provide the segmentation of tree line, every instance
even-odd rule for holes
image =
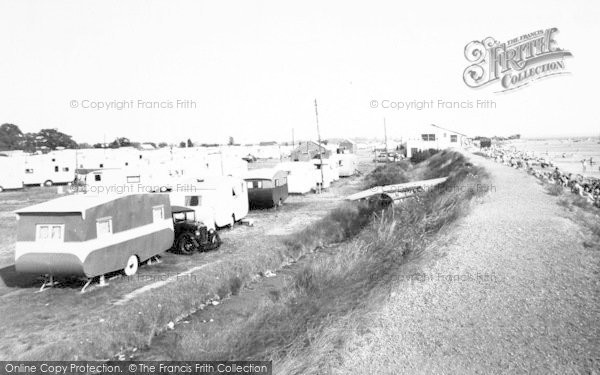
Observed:
[[[133,141],[126,137],[118,137],[111,142],[90,144],[86,143],[78,143],[69,135],[54,129],[42,129],[37,132],[23,133],[17,125],[6,123],[0,126],[0,151],[6,151],[21,150],[25,152],[50,151],[60,149],[99,148],[140,147],[142,143]],[[150,142],[143,142],[155,148],[176,147],[176,145],[163,142],[158,143]],[[190,138],[186,141],[182,141],[177,145],[180,147],[193,147],[194,144]],[[215,146],[218,144],[202,144],[202,146]],[[230,138],[231,143],[234,138]]]

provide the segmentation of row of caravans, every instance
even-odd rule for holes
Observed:
[[[36,155],[5,157],[0,157],[0,168],[2,172],[0,175],[0,191],[7,189],[17,189],[27,185],[41,185],[50,186],[56,184],[64,184],[72,182],[74,180],[76,165],[74,155],[74,149],[73,152],[64,151],[40,155]]]
[[[291,180],[295,189],[315,171],[300,164],[287,166],[291,174],[283,168],[257,169],[248,171],[242,179],[229,176],[216,178],[182,180],[181,188],[165,193],[106,192],[108,194],[77,194],[67,196],[16,211],[18,219],[15,265],[17,271],[55,276],[65,275],[87,277],[89,283],[92,278],[120,270],[129,275],[136,272],[138,265],[173,247],[175,233],[171,215],[174,207],[182,206],[196,212],[195,218],[206,224],[209,230],[214,230],[215,226],[228,226],[248,215],[248,208],[278,207],[287,199]],[[306,184],[297,191],[304,191],[310,186]],[[323,172],[328,164],[323,162]],[[132,187],[136,180],[129,180]]]
[[[93,278],[121,270],[127,275],[132,275],[137,271],[138,265],[174,247],[175,232],[173,215],[179,205],[196,213],[194,219],[204,223],[209,233],[214,233],[214,224],[221,226],[230,225],[246,216],[250,206],[271,206],[281,204],[287,196],[287,185],[284,171],[263,170],[244,180],[231,177],[205,181],[190,181],[188,191],[163,193],[119,194],[78,194],[66,196],[16,211],[18,223],[15,256],[15,267],[18,272],[41,274],[51,276],[72,276],[88,278],[88,286]],[[208,225],[214,220],[213,226]]]

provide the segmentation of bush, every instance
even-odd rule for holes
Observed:
[[[381,186],[404,183],[409,181],[408,171],[410,170],[411,166],[407,161],[399,161],[392,163],[387,163],[376,168],[368,175],[365,178],[364,189],[368,189],[377,186]]]
[[[433,149],[430,149],[426,150],[422,150],[414,152],[409,160],[413,163],[419,163],[428,159],[432,156],[439,152],[439,150]]]

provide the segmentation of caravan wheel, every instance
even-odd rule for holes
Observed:
[[[125,267],[123,270],[125,275],[128,276],[132,276],[136,274],[138,269],[139,263],[138,257],[135,255],[131,255],[129,258]]]
[[[0,192],[3,192],[4,190],[2,186],[0,186]]]
[[[49,187],[53,185],[53,182],[50,180],[46,180],[43,185],[47,187]]]

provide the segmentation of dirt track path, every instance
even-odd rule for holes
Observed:
[[[472,160],[483,165],[491,174],[495,189],[437,243],[432,248],[437,260],[423,259],[414,270],[422,273],[418,281],[404,278],[386,306],[371,317],[374,327],[370,334],[357,339],[338,371],[343,374],[350,370],[359,373],[600,373],[600,295],[599,250],[582,247],[583,235],[578,226],[566,217],[564,210],[530,175],[474,156]]]

